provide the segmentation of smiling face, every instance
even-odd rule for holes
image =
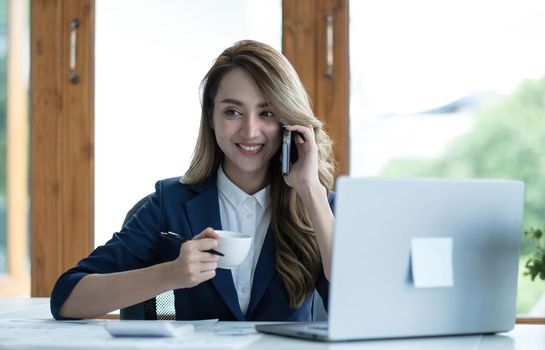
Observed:
[[[266,176],[270,161],[280,146],[280,140],[281,124],[275,116],[270,105],[264,99],[261,92],[256,83],[249,73],[240,68],[235,68],[224,76],[219,85],[214,102],[214,110],[212,118],[212,126],[215,132],[216,141],[224,154],[223,169],[226,175],[238,186],[249,194],[256,192],[266,185]]]

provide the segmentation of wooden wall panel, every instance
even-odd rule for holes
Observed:
[[[90,252],[93,246],[93,167],[94,117],[93,113],[94,75],[94,42],[92,33],[94,29],[94,0],[53,1],[31,0],[31,210],[31,296],[49,296],[54,283],[60,274]],[[80,78],[78,85],[69,81],[69,60],[70,22],[75,18],[79,19],[81,25],[77,30],[76,70]]]
[[[317,96],[315,106],[317,113],[325,122],[327,130],[334,141],[335,157],[338,163],[338,174],[349,174],[349,148],[350,144],[349,129],[349,72],[348,49],[348,0],[329,0],[327,1],[320,1],[317,31],[318,35],[317,46],[318,71],[316,76]],[[333,57],[332,78],[327,77],[327,49],[326,45],[327,29],[326,15],[333,14]]]
[[[348,174],[349,170],[349,74],[348,51],[348,0],[283,0],[283,52],[296,68],[313,102],[315,112],[325,123],[327,131],[333,139],[335,156],[338,163],[338,174]],[[333,14],[333,74],[331,78],[327,74],[327,14]]]
[[[70,28],[71,21],[76,18],[80,20],[80,26],[77,30],[77,41],[76,70],[79,80],[79,84],[72,84],[67,78],[65,70],[63,82],[64,86],[63,139],[65,143],[63,150],[63,184],[62,201],[64,205],[62,209],[63,231],[64,235],[63,240],[63,270],[73,265],[83,257],[88,255],[94,246],[94,131],[94,9],[92,2],[87,0],[64,0],[63,28]],[[67,54],[63,58],[68,60]],[[65,67],[70,65],[67,61]]]
[[[318,4],[317,0],[304,0],[300,1],[290,0],[283,0],[283,5],[282,9],[283,15],[283,34],[282,38],[283,52],[293,65],[297,71],[313,103],[316,104],[317,93],[317,89],[315,85],[315,81],[318,65],[316,58],[317,54],[315,44],[318,40],[318,36],[316,31],[317,23],[315,16]]]

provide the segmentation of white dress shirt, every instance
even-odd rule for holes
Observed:
[[[238,267],[231,269],[234,284],[236,289],[241,310],[245,315],[247,311],[251,294],[253,277],[262,247],[270,222],[270,214],[267,207],[269,186],[263,189],[253,195],[249,195],[235,185],[225,174],[220,166],[217,173],[217,183],[219,199],[219,206],[222,229],[247,234],[253,237],[251,246],[247,257]]]

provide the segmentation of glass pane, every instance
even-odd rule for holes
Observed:
[[[28,179],[28,153],[29,147],[28,127],[29,121],[28,117],[29,39],[29,26],[28,11],[29,3],[25,1],[10,2],[6,0],[0,0],[0,276],[7,277],[1,281],[0,296],[28,295],[30,291],[30,259],[29,222],[30,221]],[[11,224],[8,229],[7,221],[11,219]],[[8,149],[10,158],[8,163]]]
[[[351,174],[357,176],[411,176],[477,178],[511,178],[525,180],[526,196],[524,226],[545,228],[545,175],[545,63],[545,47],[542,43],[545,30],[545,3],[539,0],[473,1],[450,1],[416,0],[407,2],[383,1],[351,1],[350,26],[351,97]],[[517,312],[545,315],[545,281],[538,279],[532,282],[525,274],[525,264],[537,244],[525,235],[521,255]]]
[[[6,220],[6,114],[7,106],[6,108],[7,68],[7,47],[8,43],[7,22],[7,0],[2,0],[0,3],[0,274],[7,274],[7,243]]]
[[[140,198],[154,191],[154,182],[163,178],[180,176],[186,171],[196,140],[200,117],[199,84],[214,60],[225,48],[242,39],[252,39],[265,42],[281,50],[281,0],[252,1],[248,0],[225,1],[221,0],[187,1],[150,0],[146,1],[122,0],[113,1],[97,0],[96,5],[96,61],[95,116],[96,120],[95,191],[95,245],[103,244],[121,226],[126,213]]]

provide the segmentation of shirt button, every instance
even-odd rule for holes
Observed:
[[[250,213],[246,215],[246,219],[247,217],[248,219],[252,217],[252,213],[251,215]]]
[[[243,286],[241,289],[241,290],[243,293],[247,293],[248,289],[247,286]]]

